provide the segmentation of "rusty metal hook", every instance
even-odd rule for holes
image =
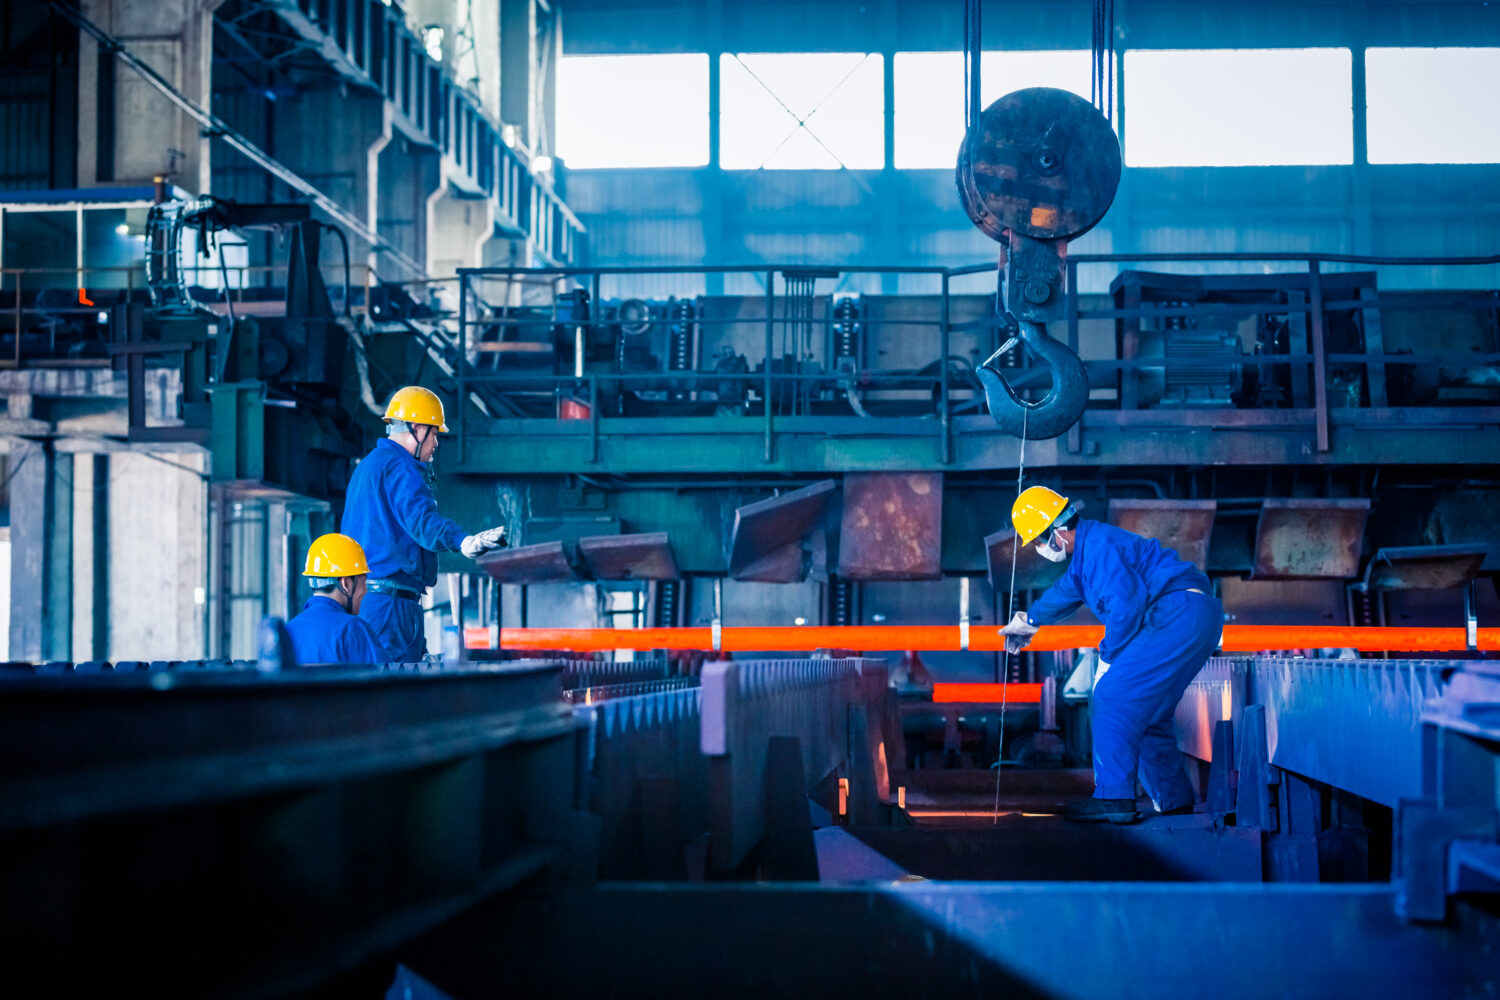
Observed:
[[[974,225],[1007,248],[1000,269],[1008,295],[997,295],[997,303],[1019,323],[1020,333],[976,369],[995,422],[1010,434],[1032,440],[1060,435],[1081,416],[1090,396],[1087,371],[1075,352],[1047,335],[1045,324],[1063,319],[1066,290],[1065,245],[1093,227],[1106,213],[1118,187],[1122,166],[1118,142],[1107,119],[1079,96],[1051,88],[1030,88],[1009,94],[990,105],[969,129],[960,148],[956,177],[961,202]],[[1001,374],[998,358],[1021,342],[1050,370],[1052,386],[1042,399],[1032,404],[1019,397]]]
[[[984,389],[991,416],[1002,429],[1015,436],[1030,439],[1046,439],[1060,435],[1079,419],[1088,402],[1089,384],[1085,366],[1077,354],[1048,335],[1043,324],[1019,320],[1019,333],[1011,338],[975,370]],[[1000,357],[1019,343],[1023,344],[1051,371],[1052,385],[1041,401],[1029,402],[1021,398],[1004,378],[998,365]]]

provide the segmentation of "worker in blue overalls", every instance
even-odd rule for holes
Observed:
[[[386,658],[382,645],[370,626],[357,616],[366,593],[368,568],[364,553],[356,541],[342,534],[330,533],[317,538],[309,549],[303,574],[314,590],[300,613],[285,624],[299,665],[357,663],[361,664],[385,662]]]
[[[369,591],[359,615],[375,629],[391,662],[415,662],[426,654],[421,598],[438,577],[436,553],[458,551],[471,559],[505,544],[505,529],[502,525],[471,535],[455,522],[439,514],[432,486],[432,463],[438,444],[438,434],[448,433],[442,402],[434,393],[417,385],[399,389],[391,398],[384,415],[388,434],[356,467],[349,484],[340,530],[362,543],[370,561]]]
[[[1180,697],[1221,641],[1223,606],[1210,592],[1210,582],[1200,570],[1157,542],[1106,524],[1080,519],[1067,497],[1040,486],[1026,489],[1015,502],[1011,516],[1019,545],[1037,543],[1036,551],[1051,562],[1068,562],[1064,575],[1025,612],[1018,612],[1003,629],[1008,651],[1020,651],[1042,625],[1058,622],[1082,604],[1087,606],[1106,627],[1099,649],[1101,675],[1094,686],[1092,716],[1095,791],[1091,799],[1066,807],[1065,817],[1075,821],[1129,823],[1139,818],[1135,795],[1136,773],[1159,813],[1191,813],[1195,800],[1176,741],[1173,718]]]

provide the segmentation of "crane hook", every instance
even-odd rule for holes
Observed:
[[[1036,440],[1057,437],[1079,419],[1088,402],[1089,384],[1085,366],[1077,354],[1048,335],[1043,324],[1019,320],[1020,333],[1012,337],[975,370],[984,389],[991,416],[1002,429],[1013,436]],[[1021,398],[1004,378],[998,365],[1000,357],[1019,343],[1025,345],[1051,372],[1051,387],[1041,400],[1029,402]]]
[[[1030,88],[1006,95],[989,106],[969,129],[960,147],[956,176],[960,199],[975,227],[1006,247],[1000,270],[1006,295],[997,296],[997,308],[1018,321],[1020,333],[976,369],[994,419],[1007,433],[1032,439],[1058,436],[1080,417],[1088,402],[1089,386],[1085,367],[1074,351],[1047,336],[1045,324],[1063,319],[1067,292],[1064,262],[1067,243],[1091,229],[1106,213],[1118,187],[1122,166],[1118,143],[1110,124],[1097,109],[1077,95],[1051,88]],[[1017,395],[1001,374],[997,359],[1020,342],[1051,371],[1052,386],[1042,399],[1030,404]]]

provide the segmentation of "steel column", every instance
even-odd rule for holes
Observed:
[[[1325,342],[1325,318],[1323,308],[1323,292],[1320,265],[1316,258],[1308,261],[1311,346],[1313,357],[1314,396],[1316,419],[1316,440],[1318,453],[1327,452],[1330,447],[1327,387],[1327,360]]]

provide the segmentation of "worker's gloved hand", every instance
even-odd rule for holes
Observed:
[[[461,551],[464,556],[471,558],[476,558],[480,555],[493,549],[504,547],[506,543],[506,528],[502,525],[472,535],[466,536],[461,543]]]
[[[1011,621],[1005,626],[1000,629],[1000,633],[1006,636],[1005,648],[1008,653],[1017,653],[1026,647],[1038,630],[1038,626],[1030,625],[1026,612],[1016,612]]]

